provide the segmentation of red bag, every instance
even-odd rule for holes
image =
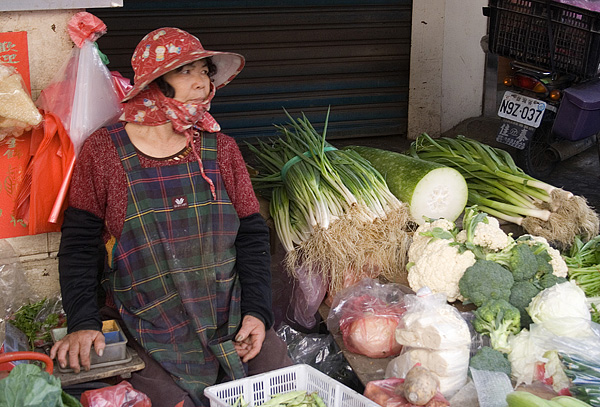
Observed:
[[[403,388],[405,379],[392,377],[387,379],[371,381],[367,383],[363,395],[374,402],[383,407],[448,407],[450,404],[440,392],[438,391],[430,401],[424,406],[417,406],[409,402],[404,396],[404,392]]]
[[[33,156],[27,167],[23,180],[20,185],[15,204],[16,217],[24,219],[29,223],[29,234],[35,234],[60,231],[62,220],[62,213],[66,207],[66,202],[63,202],[59,218],[53,223],[49,222],[49,218],[56,200],[60,192],[63,181],[70,173],[75,156],[73,144],[64,128],[60,119],[54,113],[45,113],[43,123],[32,130],[32,145],[39,144],[38,148],[32,147]]]
[[[127,381],[123,381],[116,385],[94,390],[88,390],[82,393],[80,401],[83,407],[151,407],[152,405],[148,396],[140,391],[134,389],[132,385]]]

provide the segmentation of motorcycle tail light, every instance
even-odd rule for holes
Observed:
[[[562,94],[560,90],[552,90],[549,95],[550,99],[554,101],[559,101],[562,95]]]
[[[543,83],[536,79],[528,76],[522,75],[515,75],[513,81],[514,84],[519,87],[525,89],[532,91],[536,93],[546,93],[547,89]]]

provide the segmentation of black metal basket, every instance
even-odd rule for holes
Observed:
[[[559,73],[571,73],[586,79],[600,75],[600,13],[548,0],[490,0],[486,13],[489,17],[489,49],[492,53]]]

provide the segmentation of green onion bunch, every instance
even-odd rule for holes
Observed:
[[[286,112],[290,122],[286,125],[276,127],[280,136],[265,142],[259,140],[257,146],[249,144],[249,148],[256,156],[259,163],[258,175],[252,178],[254,189],[265,192],[270,201],[270,212],[279,238],[286,251],[293,251],[296,246],[310,238],[316,231],[329,228],[333,222],[348,215],[352,210],[352,215],[362,221],[373,221],[379,218],[385,218],[390,211],[401,208],[403,204],[390,192],[382,175],[375,170],[368,161],[352,150],[338,150],[326,141],[326,133],[329,115],[329,111],[322,134],[318,133],[304,114],[299,119],[294,119]]]

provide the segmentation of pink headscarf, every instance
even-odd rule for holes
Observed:
[[[209,184],[213,198],[216,199],[216,192],[212,180],[205,174],[201,158],[195,148],[193,138],[197,130],[209,132],[220,132],[220,126],[208,112],[210,108],[210,103],[215,94],[215,87],[211,84],[211,91],[206,100],[201,103],[183,103],[171,98],[166,97],[159,88],[157,84],[153,82],[127,102],[125,104],[121,120],[148,126],[157,126],[170,122],[175,131],[184,135],[198,162],[202,176]]]

